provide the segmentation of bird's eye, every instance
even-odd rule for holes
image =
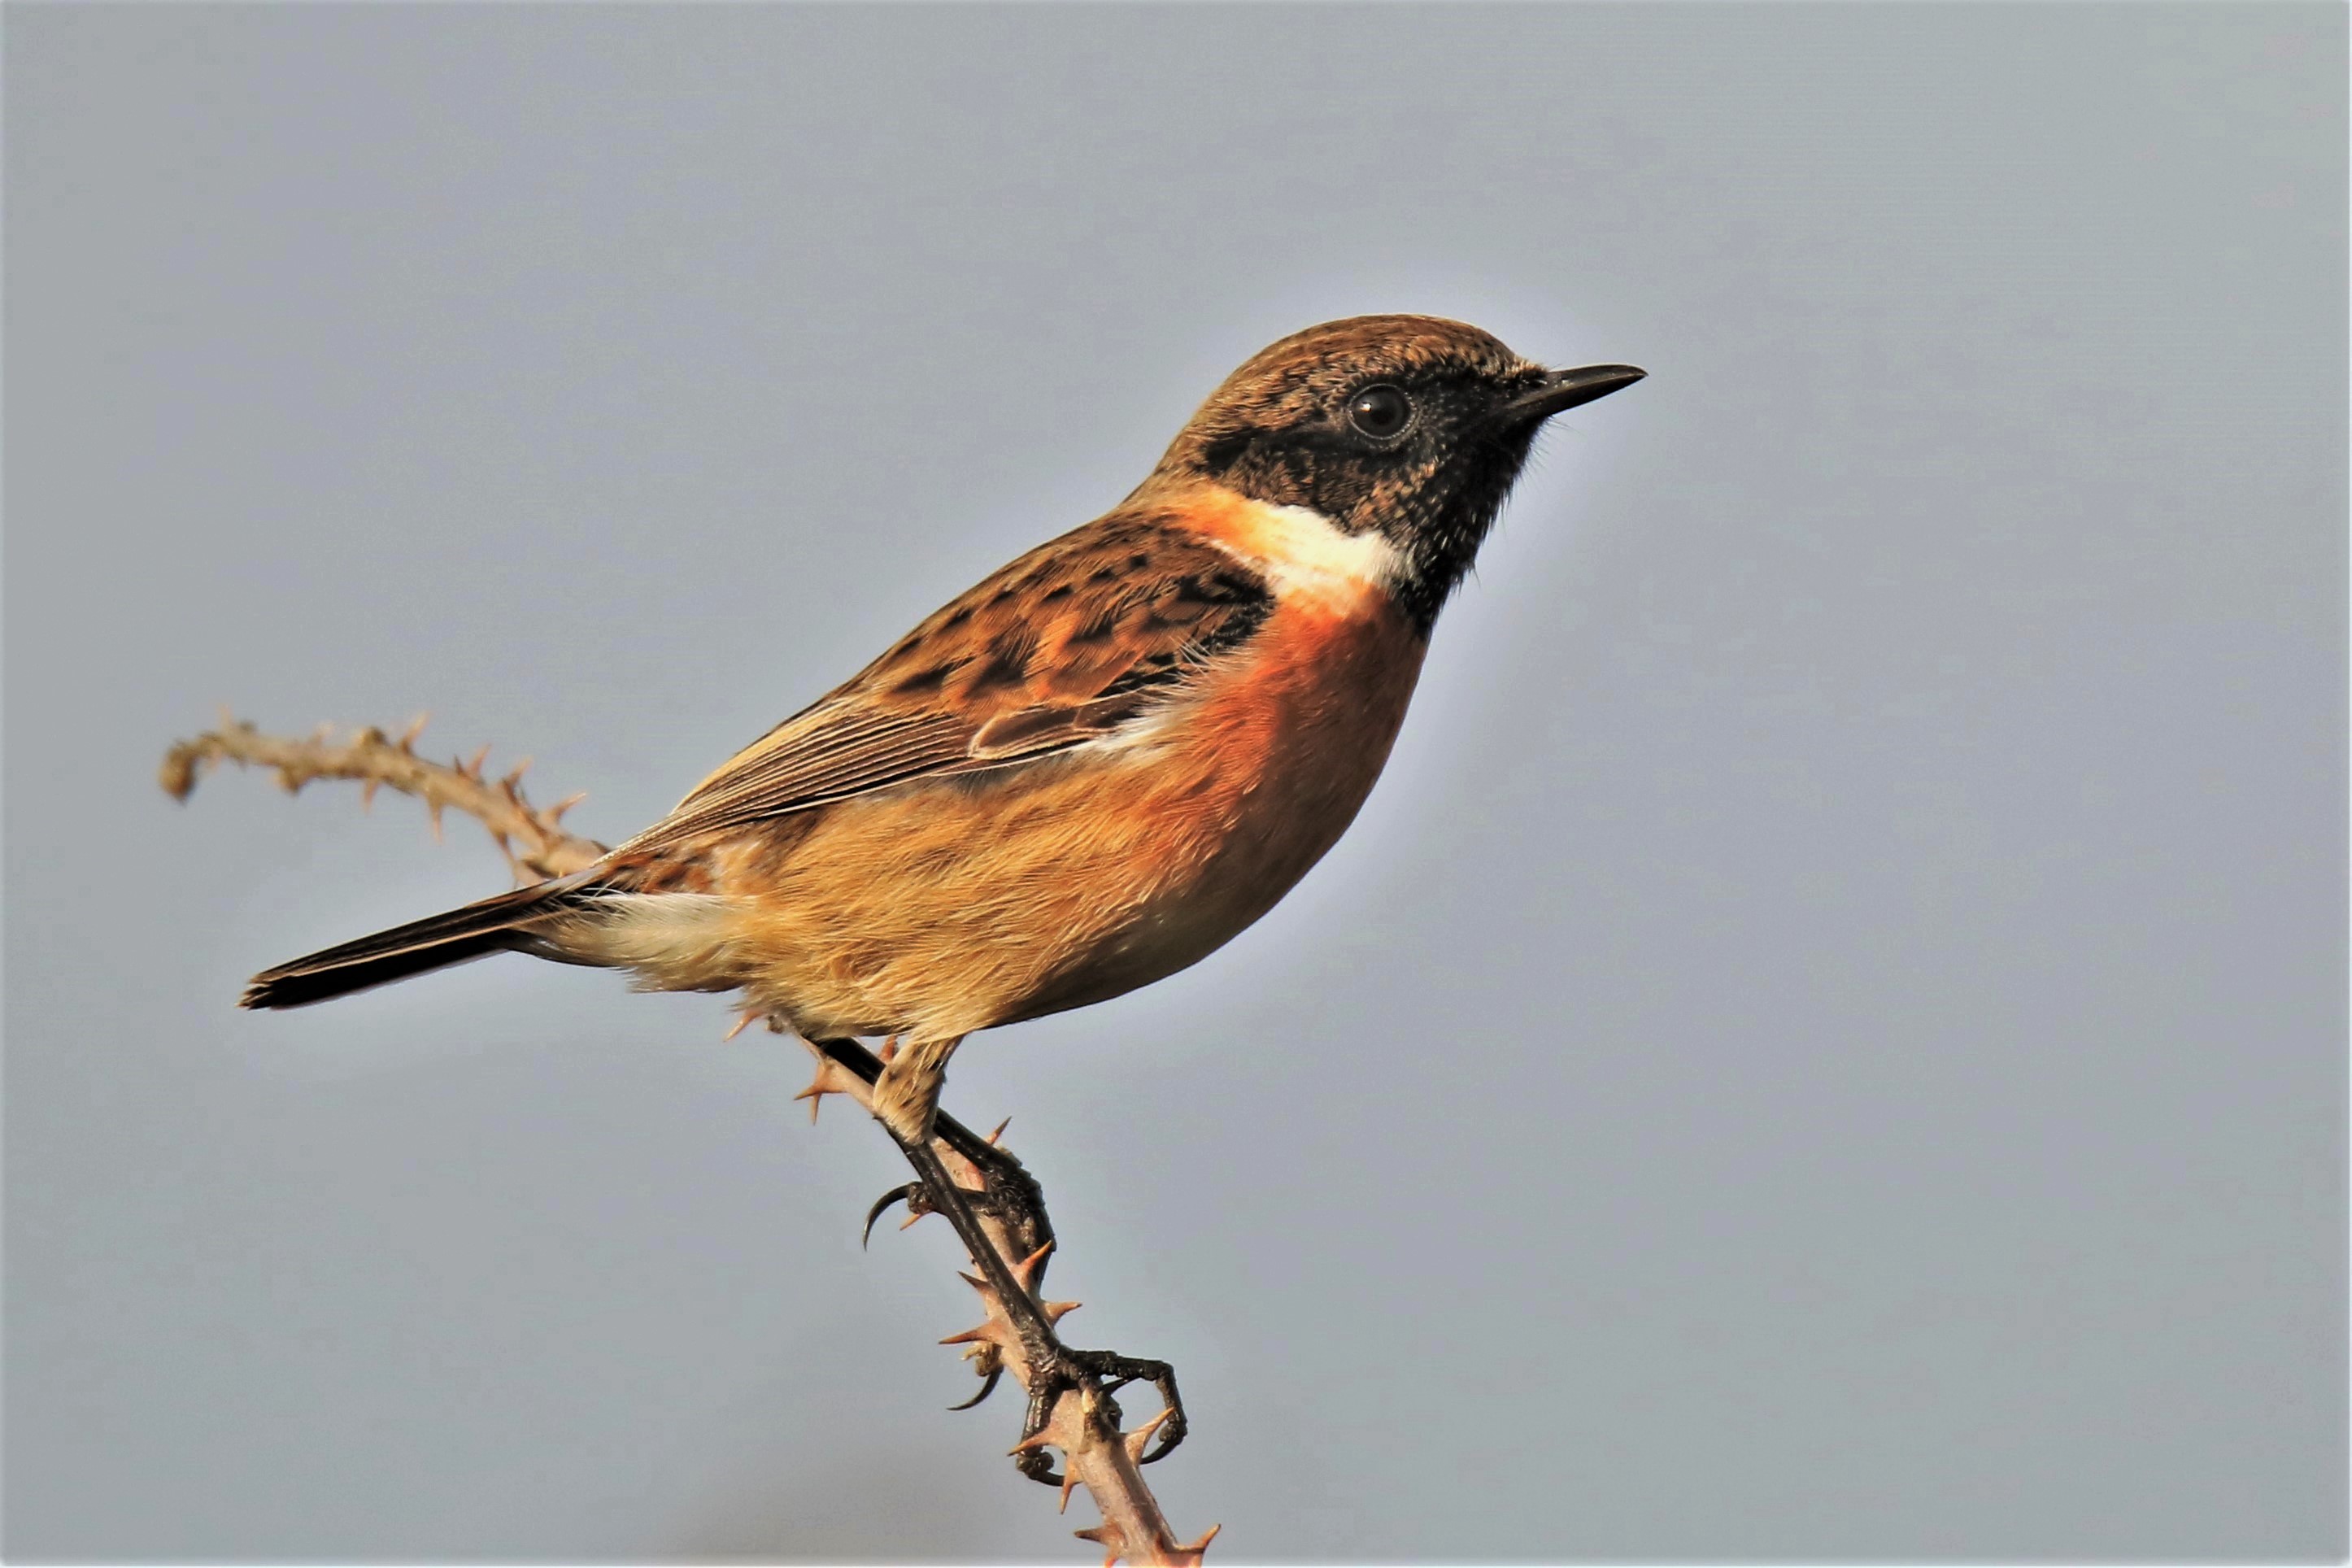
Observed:
[[[1405,429],[1412,418],[1412,405],[1405,394],[1394,385],[1380,384],[1362,389],[1349,402],[1349,417],[1355,430],[1367,437],[1383,440],[1395,437]]]

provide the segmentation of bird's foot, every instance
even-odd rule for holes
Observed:
[[[1114,1352],[1071,1349],[1048,1334],[1047,1345],[1024,1345],[1033,1374],[1022,1441],[1013,1450],[1020,1471],[1035,1481],[1066,1489],[1068,1477],[1055,1469],[1042,1440],[1063,1393],[1093,1391],[1096,1406],[1112,1432],[1120,1432],[1123,1415],[1115,1394],[1131,1383],[1150,1383],[1160,1397],[1161,1414],[1125,1437],[1137,1464],[1149,1464],[1164,1458],[1185,1439],[1189,1426],[1170,1363],[1127,1356]]]
[[[999,1223],[1016,1255],[1028,1256],[1052,1245],[1054,1235],[1040,1184],[1016,1156],[993,1142],[1003,1126],[984,1140],[943,1115],[935,1126],[935,1135],[974,1169],[983,1184],[976,1189],[956,1184],[956,1192],[973,1210]],[[901,1229],[929,1214],[947,1211],[921,1179],[889,1189],[870,1208],[861,1234],[866,1241],[883,1215],[895,1205],[904,1204],[908,1214]]]

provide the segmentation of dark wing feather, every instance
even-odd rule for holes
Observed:
[[[1100,738],[1175,693],[1206,662],[1241,647],[1255,634],[1274,605],[1265,584],[1224,552],[1163,517],[1115,513],[1018,559],[933,615],[864,671],[732,758],[629,847],[656,847],[711,831],[812,808],[919,779],[1005,767]]]

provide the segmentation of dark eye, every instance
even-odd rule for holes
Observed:
[[[1351,399],[1348,408],[1350,423],[1360,434],[1377,439],[1390,439],[1403,431],[1412,419],[1412,405],[1405,394],[1394,385],[1380,384],[1363,389]]]

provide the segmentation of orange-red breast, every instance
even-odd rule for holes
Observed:
[[[1197,962],[1266,911],[1341,835],[1380,773],[1405,712],[1433,620],[1489,531],[1544,419],[1641,379],[1628,365],[1545,370],[1475,328],[1438,318],[1385,314],[1325,323],[1280,341],[1244,363],[1202,405],[1141,486],[1108,513],[1015,560],[928,618],[859,673],[731,758],[665,817],[589,869],[335,947],[259,973],[242,998],[250,1008],[300,1005],[502,950],[629,971],[644,989],[740,992],[747,1010],[810,1038],[888,1035],[904,1042],[877,1107],[902,1137],[927,1131],[947,1054],[970,1032],[1109,998]]]

